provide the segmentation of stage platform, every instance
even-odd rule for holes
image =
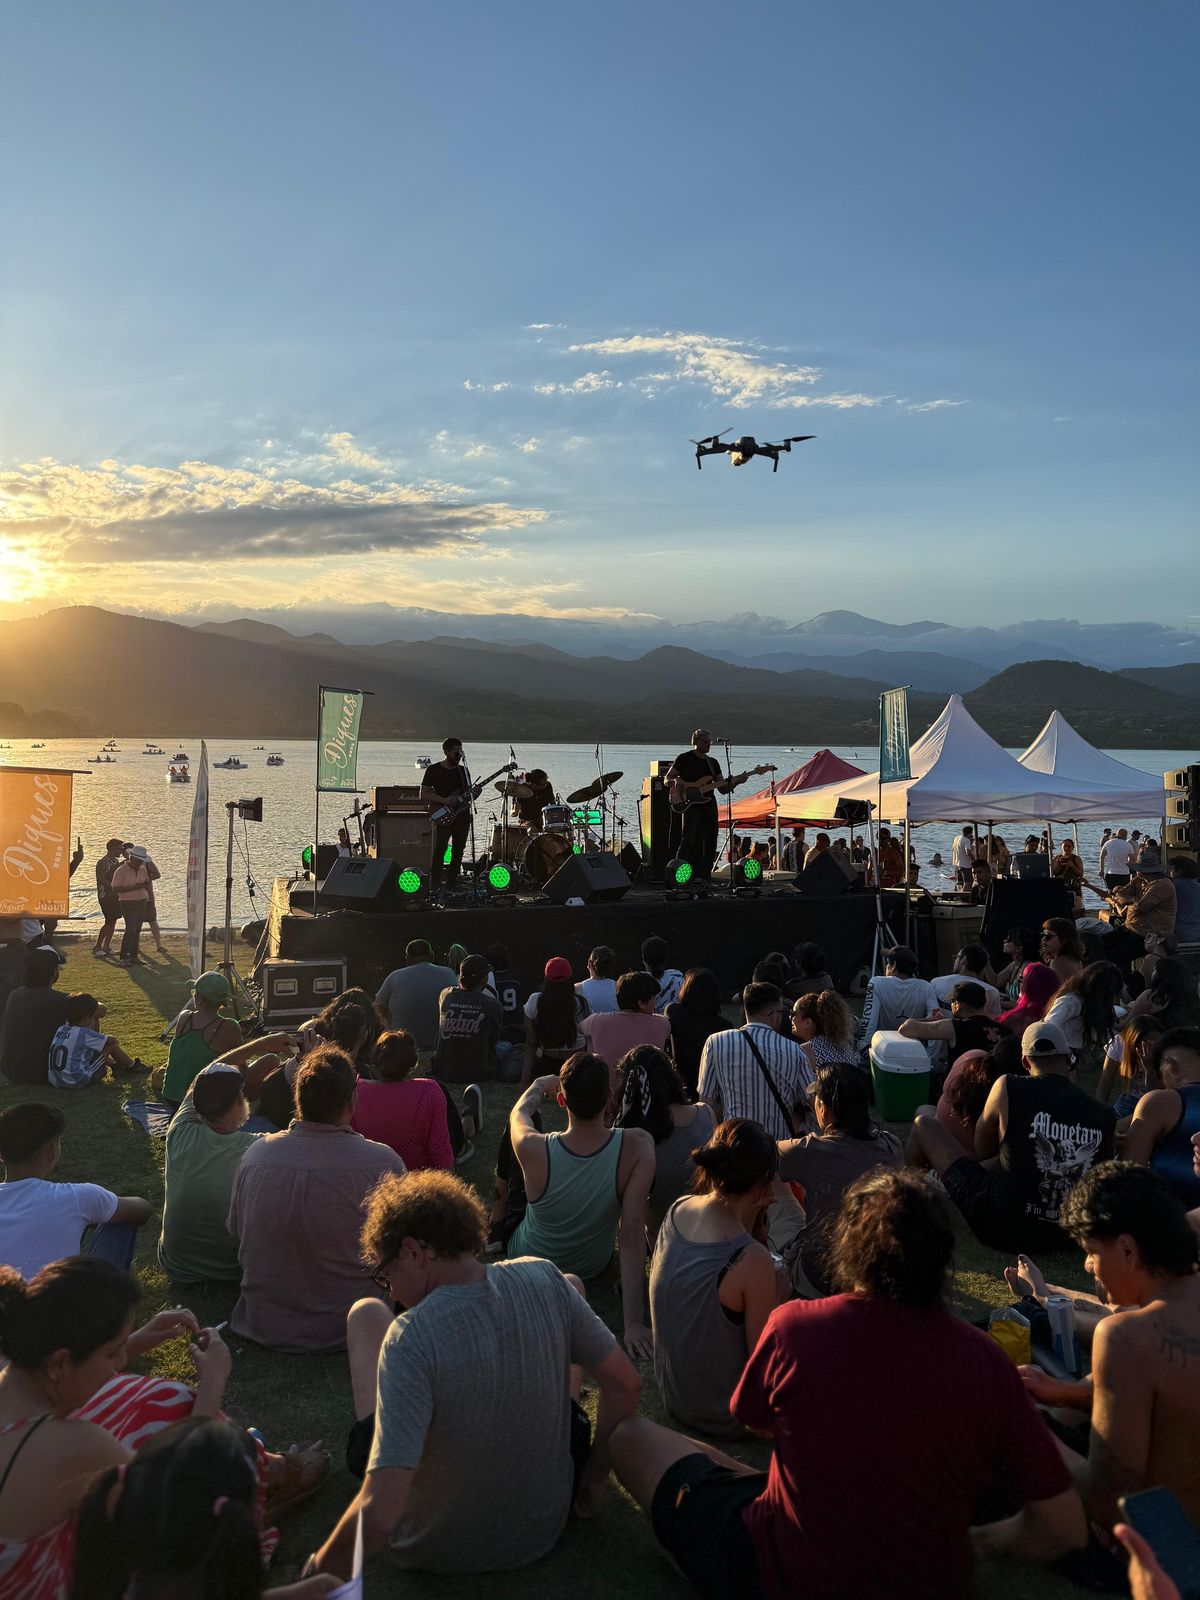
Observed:
[[[347,957],[349,982],[375,992],[386,973],[403,964],[405,944],[416,937],[429,940],[440,960],[452,942],[478,953],[494,942],[506,944],[516,976],[529,989],[540,987],[545,961],[556,954],[569,958],[579,979],[586,976],[586,956],[595,945],[607,944],[617,953],[619,972],[639,967],[641,942],[654,933],[667,938],[673,966],[706,966],[714,972],[724,991],[733,993],[750,978],[754,966],[769,950],[792,952],[797,944],[811,939],[825,949],[837,987],[847,992],[872,959],[876,907],[871,891],[853,890],[827,899],[799,894],[789,887],[768,888],[759,896],[733,896],[725,889],[703,899],[674,899],[663,889],[634,887],[619,901],[578,907],[559,906],[541,896],[506,905],[479,900],[441,908],[420,907],[392,913],[312,910],[313,884],[278,878],[273,885],[266,954],[288,959],[336,955]],[[938,969],[931,901],[924,894],[913,894],[913,935],[923,970],[933,976]],[[904,893],[887,891],[884,911],[897,940],[904,938]]]

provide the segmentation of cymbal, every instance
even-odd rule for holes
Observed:
[[[602,775],[590,784],[568,795],[566,804],[576,804],[597,798],[607,789],[613,786],[623,775],[623,771],[614,771]]]
[[[533,791],[529,785],[513,780],[498,781],[494,785],[495,790],[511,799],[526,800],[532,797]]]

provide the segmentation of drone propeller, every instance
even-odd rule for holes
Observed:
[[[713,444],[721,439],[721,434],[732,430],[728,428],[718,433],[699,439],[692,439],[688,442],[698,445]]]
[[[802,442],[813,438],[817,436],[790,436],[785,442],[791,443],[798,442]]]

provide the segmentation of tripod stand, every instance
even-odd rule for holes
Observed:
[[[234,1015],[240,1023],[243,1019],[243,1014],[257,1025],[261,1025],[261,1016],[258,1004],[235,968],[232,959],[232,896],[233,874],[234,822],[240,802],[230,801],[225,803],[228,817],[223,942],[223,958],[217,968],[225,977],[230,987]]]

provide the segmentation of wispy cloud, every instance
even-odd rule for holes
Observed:
[[[569,382],[544,382],[533,385],[535,392],[542,395],[567,394],[589,394],[622,387],[622,383],[606,371],[590,371]]]
[[[516,531],[545,519],[544,510],[470,498],[467,490],[431,479],[414,484],[387,479],[364,483],[345,476],[324,482],[283,476],[266,467],[227,467],[203,461],[187,461],[174,468],[106,460],[95,466],[79,466],[48,457],[0,472],[0,531],[32,554],[54,565],[149,561],[298,560],[368,552],[436,552],[476,544],[495,534]],[[363,451],[357,467],[375,472],[379,461]]]
[[[969,403],[968,401],[940,398],[918,403],[906,403],[906,409],[915,413],[925,413],[960,407]]]
[[[563,329],[565,325],[559,322],[534,322],[529,324],[525,325],[526,329],[531,331],[548,330],[559,330]]]
[[[467,378],[463,385],[464,389],[473,392],[500,393],[510,388],[512,383],[505,381],[490,383],[477,383]]]
[[[365,470],[386,473],[389,469],[389,463],[355,444],[353,436],[348,431],[328,434],[326,441],[332,455],[340,463]]]
[[[526,439],[518,443],[517,447],[522,453],[529,454],[537,452],[541,446],[541,440],[535,436],[531,436]]]

